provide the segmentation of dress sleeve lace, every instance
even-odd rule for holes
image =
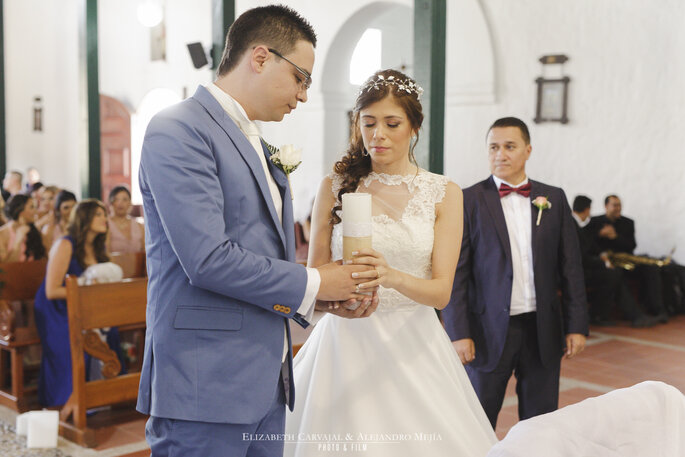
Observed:
[[[435,205],[439,203],[444,199],[447,183],[450,180],[445,176],[423,171],[412,180],[408,182],[409,189],[412,195],[412,197],[407,208],[407,215],[421,217],[425,217],[434,222],[435,214]]]
[[[331,190],[335,198],[337,204],[338,203],[339,203],[338,197],[338,193],[342,187],[343,182],[343,178],[338,174],[336,173],[332,173],[327,176],[331,179],[332,184],[331,185]]]

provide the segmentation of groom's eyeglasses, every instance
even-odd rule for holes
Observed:
[[[300,67],[284,56],[279,52],[272,48],[268,48],[268,51],[279,57],[294,66],[297,71],[303,76],[304,76],[304,80],[299,82],[304,90],[308,90],[311,86],[312,80],[310,73]]]

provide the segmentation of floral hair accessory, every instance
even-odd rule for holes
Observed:
[[[398,91],[410,94],[415,93],[419,99],[424,90],[414,81],[409,78],[405,79],[396,78],[396,77],[392,75],[386,78],[383,74],[378,74],[372,80],[368,82],[360,88],[360,94],[372,90],[380,90],[382,87],[392,85],[396,86]]]
[[[536,225],[539,226],[541,221],[542,211],[548,209],[552,207],[552,205],[546,197],[542,196],[537,196],[531,203],[538,208],[538,213]]]

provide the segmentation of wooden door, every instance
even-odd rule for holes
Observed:
[[[110,191],[114,186],[124,184],[131,188],[131,122],[129,110],[119,101],[111,97],[100,94],[101,158],[101,171],[102,201],[106,203]]]

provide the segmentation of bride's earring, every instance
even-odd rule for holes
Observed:
[[[362,148],[361,154],[365,157],[369,155],[368,151],[364,148]]]

